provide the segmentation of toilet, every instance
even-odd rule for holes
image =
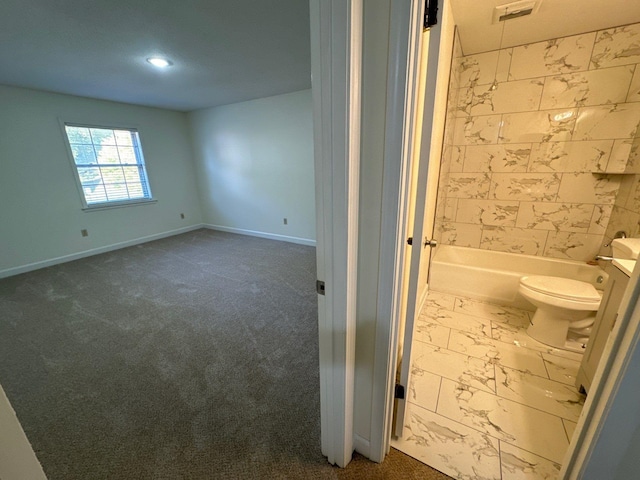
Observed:
[[[583,352],[600,303],[602,294],[591,284],[576,280],[564,278],[547,276],[525,276],[520,278],[519,293],[530,302],[537,307],[526,333],[534,339],[544,344],[561,349]]]

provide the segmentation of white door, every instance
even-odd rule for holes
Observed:
[[[445,1],[442,18],[437,25],[422,33],[420,69],[417,73],[419,83],[414,123],[416,130],[408,186],[411,190],[409,197],[408,217],[405,222],[407,237],[412,237],[412,244],[405,255],[402,294],[401,324],[399,330],[399,345],[398,382],[404,391],[406,398],[411,361],[411,347],[415,322],[428,291],[428,278],[430,258],[435,246],[432,238],[434,227],[439,168],[443,139],[454,30]],[[405,398],[397,398],[395,425],[395,436],[402,437],[406,404]]]

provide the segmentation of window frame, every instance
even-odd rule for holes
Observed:
[[[64,142],[68,157],[82,205],[82,210],[87,211],[92,211],[132,206],[156,203],[157,199],[153,195],[149,170],[149,167],[146,161],[143,146],[142,136],[139,126],[128,124],[95,123],[68,121],[60,118],[59,121]],[[66,129],[67,126],[74,127],[103,129],[116,130],[126,130],[137,133],[140,151],[142,158],[142,165],[144,169],[149,197],[91,203],[87,202],[82,183]]]

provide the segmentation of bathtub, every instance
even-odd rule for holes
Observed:
[[[592,284],[599,290],[603,289],[608,276],[600,267],[588,265],[584,262],[485,250],[447,245],[439,245],[435,250],[430,269],[429,288],[435,291],[463,296],[498,304],[534,310],[533,306],[518,294],[519,278],[525,275],[545,275],[576,279]]]

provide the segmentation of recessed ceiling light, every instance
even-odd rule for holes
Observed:
[[[147,62],[159,68],[164,68],[168,67],[172,65],[172,62],[164,58],[160,57],[149,57],[151,58],[147,58]]]

